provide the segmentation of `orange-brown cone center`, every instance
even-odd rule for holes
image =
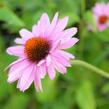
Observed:
[[[99,23],[103,24],[107,22],[108,18],[107,16],[100,16],[99,21]]]
[[[40,61],[40,60],[45,58],[49,52],[50,48],[50,44],[48,40],[47,42],[47,39],[39,37],[37,38],[32,38],[28,40],[27,41],[25,45],[25,50],[24,51],[27,57],[30,61],[35,62],[36,60],[36,62]]]

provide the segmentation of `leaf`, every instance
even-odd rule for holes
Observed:
[[[76,98],[78,105],[80,108],[81,109],[96,109],[96,105],[93,92],[92,85],[90,82],[91,81],[85,80],[84,79],[77,90],[76,97]]]
[[[24,22],[12,11],[8,8],[7,7],[4,7],[0,8],[0,20],[3,21],[4,21],[10,25],[13,25],[19,27],[23,27],[24,26]]]

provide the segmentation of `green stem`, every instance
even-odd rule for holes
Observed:
[[[86,6],[86,0],[81,0],[81,12],[82,18],[84,13],[85,12]]]
[[[78,65],[82,67],[86,68],[97,73],[98,74],[102,75],[104,77],[109,78],[109,73],[106,72],[88,63],[80,60],[71,60],[72,64],[74,65]]]
[[[83,59],[83,54],[84,48],[83,50],[84,46],[84,40],[85,36],[84,31],[84,15],[86,7],[86,0],[81,0],[81,8],[80,13],[81,19],[79,23],[79,31],[80,41],[79,46],[79,50],[80,54],[79,52],[80,56],[79,54],[80,59]]]

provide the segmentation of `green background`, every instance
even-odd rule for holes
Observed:
[[[14,44],[14,39],[19,36],[18,32],[21,28],[25,27],[31,31],[32,25],[36,23],[40,17],[42,13],[47,12],[51,20],[54,14],[58,11],[60,14],[60,19],[64,16],[69,16],[69,22],[67,27],[71,27],[74,26],[78,27],[78,33],[74,36],[79,38],[80,40],[78,44],[67,50],[76,56],[76,59],[80,59],[90,63],[108,72],[109,72],[109,28],[108,28],[102,32],[99,32],[96,27],[93,18],[92,12],[92,8],[96,2],[108,2],[109,0],[0,0],[0,109],[109,109],[109,80],[95,73],[83,68],[79,66],[72,66],[72,68],[68,68],[68,71],[66,75],[62,75],[57,73],[55,80],[50,80],[47,75],[42,81],[43,89],[44,91],[40,93],[36,92],[33,83],[30,88],[23,93],[16,89],[16,82],[12,84],[7,83],[7,74],[4,70],[10,63],[17,59],[16,57],[10,56],[5,52],[6,48]]]

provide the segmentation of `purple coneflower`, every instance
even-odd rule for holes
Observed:
[[[8,82],[11,83],[17,80],[18,80],[17,88],[21,89],[20,90],[20,91],[24,91],[29,88],[33,81],[34,82],[36,90],[38,91],[42,91],[41,79],[43,79],[47,72],[49,76],[52,80],[55,78],[56,70],[61,73],[64,74],[66,73],[66,67],[70,67],[71,66],[70,59],[73,59],[74,57],[73,55],[63,50],[71,47],[79,40],[76,38],[72,38],[72,36],[76,34],[77,30],[78,29],[74,27],[69,29],[64,30],[66,26],[68,21],[68,17],[64,17],[63,19],[58,19],[58,13],[56,13],[51,23],[50,23],[48,15],[45,12],[41,17],[37,24],[33,26],[32,31],[33,32],[31,32],[26,29],[22,29],[20,30],[20,34],[21,38],[18,38],[14,41],[18,44],[17,46],[13,46],[8,48],[7,51],[8,54],[17,56],[18,58],[18,60],[9,65],[10,70],[9,68]]]
[[[108,26],[109,28],[109,3],[105,4],[106,3],[96,3],[95,7],[93,8],[93,12],[96,23],[98,29],[101,31],[105,30]]]

